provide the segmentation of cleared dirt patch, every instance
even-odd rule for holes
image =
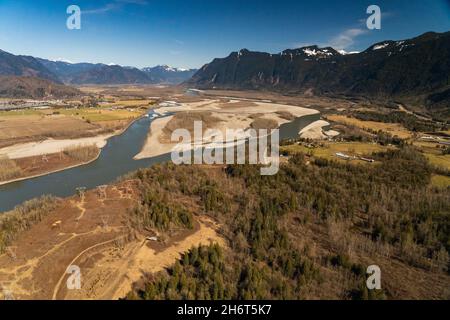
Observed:
[[[10,289],[17,299],[51,299],[59,280],[75,257],[88,248],[103,242],[126,236],[128,232],[124,220],[124,215],[129,207],[133,206],[136,200],[136,189],[132,180],[117,185],[108,187],[102,192],[95,190],[89,191],[82,198],[75,196],[62,201],[53,212],[45,217],[30,229],[22,233],[12,245],[16,248],[16,257],[14,258],[6,254],[0,256],[0,282],[9,282]]]
[[[194,230],[182,233],[166,244],[162,246],[157,243],[146,241],[144,237],[121,246],[116,245],[105,250],[100,254],[95,250],[84,255],[79,261],[79,265],[85,270],[84,277],[85,286],[79,291],[69,291],[62,288],[60,294],[65,296],[66,299],[117,299],[124,298],[132,289],[132,285],[136,282],[146,273],[156,273],[168,267],[178,259],[182,253],[188,250],[193,246],[201,244],[208,244],[211,242],[216,242],[223,245],[223,241],[217,234],[215,230],[217,226],[212,224],[208,218],[202,218],[196,225]]]
[[[14,249],[14,256],[7,253],[0,255],[0,284],[8,289],[16,299],[109,299],[123,297],[131,288],[131,284],[142,276],[143,272],[154,272],[172,264],[180,253],[195,245],[212,241],[221,241],[215,230],[215,226],[208,219],[198,219],[194,229],[169,238],[165,244],[147,242],[144,235],[137,234],[128,226],[127,211],[136,205],[140,197],[136,180],[129,180],[110,186],[100,187],[80,195],[61,200],[56,209],[27,231],[22,232],[11,245]],[[66,272],[67,268],[74,265],[81,269],[82,283],[81,290],[68,290],[66,284],[69,276]],[[0,289],[0,299],[3,294]]]

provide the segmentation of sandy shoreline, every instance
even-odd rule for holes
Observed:
[[[301,138],[310,139],[316,140],[325,139],[329,137],[333,137],[339,134],[339,132],[332,130],[325,131],[323,128],[330,125],[330,123],[324,120],[318,120],[310,124],[301,130],[300,129],[299,135]]]
[[[116,134],[109,134],[107,135],[102,135],[93,137],[74,139],[65,139],[61,140],[49,139],[39,142],[32,142],[10,146],[0,149],[0,155],[4,155],[11,159],[15,159],[36,156],[61,152],[68,147],[94,145],[101,149],[105,146],[109,138]]]
[[[50,138],[42,141],[38,141],[18,144],[6,147],[0,149],[0,156],[5,156],[11,159],[16,159],[34,156],[38,156],[60,152],[67,148],[71,147],[91,145],[95,145],[100,149],[106,146],[108,139],[114,136],[118,136],[122,134],[135,122],[142,118],[144,116],[140,116],[131,121],[123,128],[112,133],[90,137],[73,139],[54,139]]]
[[[266,102],[249,102],[245,101],[245,105],[242,105],[243,100],[237,99],[233,99],[225,103],[218,100],[206,99],[198,102],[184,103],[162,103],[160,108],[155,109],[155,112],[163,116],[168,113],[187,112],[209,112],[214,117],[220,120],[212,129],[218,129],[224,136],[226,129],[248,129],[255,118],[274,121],[278,127],[283,124],[291,121],[295,118],[318,113],[320,112],[313,109],[290,105],[286,105]],[[163,154],[170,153],[177,143],[161,142],[163,135],[163,130],[169,121],[173,119],[173,115],[161,118],[157,118],[152,122],[147,139],[140,153],[135,156],[135,159],[141,159],[153,157]],[[293,118],[290,118],[282,115],[287,114]]]
[[[0,186],[12,183],[40,177],[48,175],[59,172],[86,165],[91,163],[97,160],[101,154],[101,150],[100,149],[96,157],[88,161],[80,163],[70,166],[61,168],[54,170],[52,170],[38,174],[30,176],[27,176],[10,180],[0,182]]]
[[[136,121],[142,118],[144,116],[141,116],[130,122],[126,127],[111,134],[85,138],[60,140],[48,139],[41,142],[34,142],[15,145],[0,149],[0,156],[6,156],[10,159],[17,159],[35,156],[45,155],[62,152],[65,148],[83,145],[91,145],[95,144],[99,149],[98,154],[93,158],[87,161],[66,167],[60,168],[37,174],[0,182],[0,186],[12,183],[40,177],[59,172],[86,165],[91,163],[97,160],[101,154],[103,146],[106,146],[108,139],[114,136],[118,136],[122,134]],[[27,148],[31,145],[30,149]]]

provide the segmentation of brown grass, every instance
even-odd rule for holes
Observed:
[[[253,102],[249,101],[242,101],[230,103],[229,104],[229,101],[225,102],[222,102],[217,106],[222,109],[233,108],[240,108],[253,107],[257,106],[257,104]]]
[[[95,158],[98,154],[99,152],[99,148],[95,145],[91,145],[85,146],[82,145],[78,146],[67,148],[63,151],[66,155],[74,159],[82,162],[86,162],[91,160]]]
[[[37,140],[48,137],[57,138],[69,138],[96,134],[99,128],[99,127],[88,123],[84,120],[73,118],[69,116],[60,115],[54,116],[43,116],[26,115],[22,116],[16,116],[0,117],[0,141],[12,140],[14,143],[17,139],[30,138]]]
[[[22,232],[29,229],[36,223],[42,220],[42,218],[53,210],[56,204],[56,200],[54,198],[47,196],[46,196],[28,201],[17,207],[11,211],[1,214],[0,215],[0,254],[4,252],[14,239]]]
[[[431,180],[431,184],[436,187],[441,188],[446,188],[450,187],[450,177],[441,175],[433,175]]]
[[[203,132],[209,128],[213,128],[221,121],[218,117],[213,116],[211,112],[179,112],[181,113],[176,113],[170,121],[166,125],[163,129],[163,136],[161,140],[170,139],[172,132],[177,129],[185,129],[192,133],[193,133],[194,129],[194,121],[201,121]]]
[[[3,157],[0,157],[0,181],[8,180],[16,178],[22,175],[22,171],[20,167],[18,166],[14,160],[12,160],[5,156],[1,156]]]
[[[328,115],[327,118],[328,120],[349,125],[355,126],[362,129],[367,130],[378,132],[379,130],[390,133],[393,136],[398,136],[399,138],[406,139],[411,138],[412,135],[410,131],[405,128],[401,125],[396,123],[386,123],[371,121],[364,121],[342,115]]]
[[[258,118],[257,117],[250,125],[250,127],[254,129],[274,129],[278,127],[278,122],[272,119]]]
[[[287,120],[291,121],[295,119],[295,116],[289,112],[287,111],[279,111],[277,112],[278,116],[279,116],[284,119]]]

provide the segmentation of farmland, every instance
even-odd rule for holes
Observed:
[[[0,111],[0,155],[2,159],[0,182],[34,176],[56,171],[82,164],[95,159],[99,153],[99,148],[103,147],[110,136],[120,133],[134,120],[142,116],[154,101],[137,98],[124,100],[112,97],[108,105],[84,106],[37,108],[28,108],[6,111]],[[82,158],[78,157],[73,150],[87,150],[91,146],[95,148],[95,152],[81,152]],[[83,104],[83,101],[71,101],[67,104]]]
[[[393,123],[385,123],[373,121],[364,121],[343,115],[328,115],[327,118],[328,120],[341,123],[348,125],[355,126],[362,129],[369,130],[374,132],[378,132],[379,130],[387,132],[394,136],[398,136],[399,138],[406,139],[411,137],[413,135],[408,130],[399,124]]]
[[[390,148],[373,143],[367,143],[347,142],[339,143],[324,142],[320,146],[314,147],[308,147],[303,145],[295,144],[280,147],[280,151],[290,154],[294,154],[300,152],[311,156],[316,157],[324,158],[330,160],[336,160],[340,162],[346,162],[347,160],[340,159],[336,155],[336,153],[343,153],[352,156],[369,156],[375,152],[379,152],[388,150]],[[354,160],[354,163],[366,163],[366,162],[359,160]]]

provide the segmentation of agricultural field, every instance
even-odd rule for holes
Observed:
[[[95,135],[101,128],[75,117],[60,115],[47,115],[40,111],[29,110],[17,112],[13,111],[4,112],[0,112],[0,148],[16,144],[34,141],[39,141],[46,138],[76,138],[82,136]]]
[[[387,147],[372,143],[346,142],[341,143],[329,142],[324,142],[321,147],[310,148],[303,145],[295,144],[286,146],[282,146],[280,149],[281,152],[286,152],[290,154],[294,154],[300,152],[313,156],[323,158],[330,160],[337,160],[341,162],[345,162],[349,161],[340,158],[336,156],[336,153],[339,152],[352,156],[370,156],[372,153],[377,152],[385,151],[392,147]],[[363,163],[367,164],[367,162],[359,160],[352,160],[351,163]]]
[[[390,133],[393,136],[397,136],[403,139],[408,139],[412,137],[412,133],[401,125],[394,123],[385,123],[373,121],[364,121],[353,118],[343,115],[327,115],[327,119],[334,122],[342,123],[348,125],[357,127],[362,129],[376,132],[380,130]]]
[[[1,111],[0,112],[0,119],[2,118],[13,117],[17,117],[36,116],[41,116],[43,115],[42,111],[37,110],[33,109],[25,109],[23,110]]]
[[[450,187],[450,177],[441,175],[433,175],[431,178],[431,184],[439,188],[446,188]]]
[[[448,170],[450,170],[450,155],[440,155],[429,153],[425,153],[425,155],[430,163],[430,164],[434,165],[438,167],[444,168]]]
[[[110,133],[124,128],[133,120],[141,116],[147,108],[132,108],[134,109],[120,108],[114,109],[103,107],[96,108],[65,108],[38,110],[31,109],[14,111],[0,111],[0,148],[15,144],[41,140],[50,138],[57,139],[72,139],[97,135],[106,133]]]
[[[419,148],[420,151],[425,155],[428,160],[430,164],[444,169],[450,170],[450,155],[444,155],[442,152],[442,148],[439,144],[431,142],[421,141],[416,141],[412,144]]]
[[[330,115],[326,118],[331,121],[343,124],[349,126],[353,126],[366,131],[373,132],[380,130],[391,134],[405,140],[409,143],[412,143],[428,160],[431,165],[444,170],[450,170],[450,155],[444,155],[442,151],[444,147],[438,143],[420,140],[417,135],[407,129],[400,124],[396,123],[386,123],[374,121],[364,121],[343,115]],[[315,150],[316,154],[323,157],[327,158],[327,152],[320,149]],[[445,179],[436,177],[434,180],[437,184],[445,185]],[[347,150],[342,150],[342,146],[339,146],[337,152],[349,151]],[[446,134],[449,130],[440,132]]]
[[[117,109],[93,108],[81,108],[77,109],[63,109],[56,111],[52,111],[66,116],[70,116],[79,119],[85,120],[93,123],[106,121],[110,121],[127,120],[134,119],[142,115],[143,111],[139,110]]]
[[[127,107],[125,108],[134,107],[143,107],[151,105],[154,101],[155,100],[141,99],[143,100],[137,99],[135,100],[117,100],[113,102],[109,102],[103,103],[100,105],[103,107]]]

